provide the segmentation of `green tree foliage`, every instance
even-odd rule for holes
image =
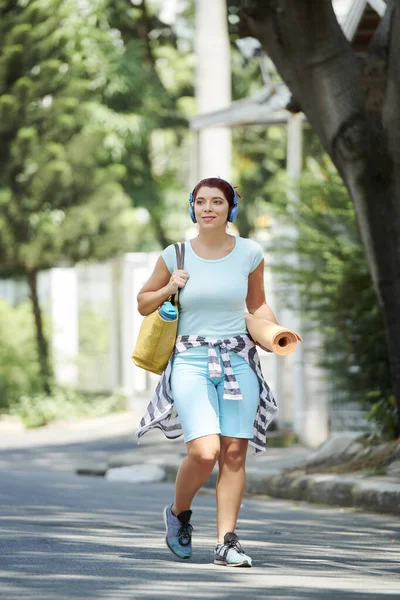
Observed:
[[[238,227],[242,236],[247,237],[252,235],[257,225],[257,219],[269,213],[268,204],[271,200],[271,196],[269,192],[269,184],[280,170],[286,167],[286,133],[284,127],[268,127],[257,125],[248,125],[243,127],[239,126],[233,129],[233,172],[232,179],[243,198],[238,220]],[[239,36],[238,29],[240,0],[228,0],[227,4],[231,50],[232,86],[232,101],[240,100],[260,91],[265,84],[262,74],[262,69],[268,70],[268,76],[273,80],[278,80],[274,66],[264,56],[245,57],[236,45]]]
[[[45,391],[49,392],[52,378],[47,341],[44,333],[37,291],[37,271],[54,266],[63,258],[73,262],[86,258],[103,258],[126,247],[132,217],[129,200],[124,193],[122,183],[126,169],[121,160],[125,140],[133,138],[140,130],[140,118],[130,115],[122,116],[101,103],[107,83],[109,56],[120,52],[120,44],[100,16],[105,2],[98,0],[88,3],[75,0],[20,0],[16,2],[0,1],[0,276],[26,275],[29,285],[35,319],[41,374]]]
[[[285,167],[286,163],[286,135],[281,127],[249,127],[237,128],[234,132],[234,172],[238,174],[233,181],[238,182],[239,191],[243,198],[243,203],[239,214],[238,223],[241,235],[248,238],[254,231],[257,225],[257,220],[270,213],[269,203],[273,200],[268,186]]]
[[[371,410],[370,414],[378,423],[386,434],[394,435],[398,421],[394,399],[392,394],[388,354],[382,318],[356,222],[353,205],[343,184],[335,169],[325,155],[318,161],[308,157],[307,167],[300,183],[298,200],[287,195],[288,183],[282,174],[271,188],[274,200],[274,209],[280,221],[296,228],[297,234],[286,234],[274,240],[270,250],[275,253],[277,260],[275,268],[288,286],[294,283],[298,286],[303,310],[311,327],[313,323],[322,332],[323,356],[319,362],[327,371],[335,389],[347,400],[360,402]],[[295,253],[299,256],[298,266],[287,259]],[[285,302],[290,302],[290,293],[285,298]]]
[[[187,186],[186,178],[190,168],[188,147],[187,116],[194,111],[193,70],[193,57],[190,53],[190,44],[183,44],[173,27],[162,22],[158,15],[161,5],[150,4],[144,0],[133,5],[129,0],[106,1],[105,15],[121,43],[121,51],[111,62],[109,80],[104,100],[113,109],[122,113],[141,114],[140,147],[134,137],[126,142],[123,161],[126,171],[123,181],[124,188],[132,199],[135,206],[140,206],[148,210],[157,240],[162,247],[176,240],[180,227],[170,225],[164,216],[172,211],[179,213],[179,202]],[[171,191],[178,201],[171,203]]]
[[[4,10],[2,17],[2,56],[0,64],[0,109],[1,131],[0,195],[3,239],[0,254],[3,275],[9,263],[15,273],[15,264],[22,263],[23,269],[51,267],[58,256],[64,252],[63,225],[71,208],[82,207],[88,202],[99,203],[98,210],[92,210],[90,224],[87,219],[82,228],[89,238],[97,233],[106,233],[108,222],[130,206],[122,193],[120,182],[126,171],[120,161],[125,141],[138,133],[140,126],[139,118],[130,116],[123,118],[100,104],[107,77],[107,52],[118,52],[118,45],[109,33],[98,30],[96,13],[88,11],[86,5],[75,0],[35,0],[29,3],[19,2],[14,10]],[[91,244],[78,242],[73,256],[87,258],[90,253],[84,249]],[[90,5],[99,10],[104,2],[95,2]],[[77,231],[77,238],[84,237],[84,231]],[[71,228],[69,224],[67,237],[71,239]],[[78,222],[77,215],[72,213],[72,220]],[[23,51],[29,46],[33,52]]]
[[[182,173],[181,164],[187,162],[183,112],[190,109],[192,63],[187,60],[188,52],[179,50],[176,34],[149,10],[146,2],[98,0],[0,0],[0,277],[25,276],[29,284],[35,321],[40,369],[44,390],[49,394],[52,378],[47,340],[44,333],[37,289],[38,271],[57,265],[61,260],[72,263],[85,259],[104,259],[119,251],[151,248],[154,244],[150,229],[134,219],[132,205],[145,207],[150,213],[157,239],[162,246],[170,241],[167,230],[179,235],[179,226],[167,222],[165,209],[177,206],[183,185],[176,173]]]

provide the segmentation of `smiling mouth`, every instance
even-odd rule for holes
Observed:
[[[216,218],[214,217],[209,216],[207,217],[202,217],[204,221],[205,220],[213,220]]]

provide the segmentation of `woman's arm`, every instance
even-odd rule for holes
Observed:
[[[261,318],[264,318],[272,322],[277,324],[277,320],[274,313],[266,301],[264,283],[264,261],[263,259],[256,269],[248,276],[248,291],[246,299],[246,305],[249,313]]]
[[[188,271],[180,270],[175,270],[171,275],[167,267],[163,258],[159,257],[152,274],[148,280],[140,290],[137,297],[138,306],[138,310],[141,315],[145,316],[150,314],[160,307],[163,302],[168,299],[171,295],[176,293],[178,289],[184,287],[189,277]]]

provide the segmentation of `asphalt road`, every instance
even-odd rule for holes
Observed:
[[[241,510],[238,531],[246,551],[253,557],[254,567],[250,569],[231,569],[212,565],[212,551],[215,540],[215,511],[213,494],[206,492],[198,495],[193,506],[194,554],[191,561],[181,562],[170,553],[164,543],[164,527],[161,515],[163,506],[172,499],[173,487],[169,484],[131,484],[75,475],[71,466],[78,456],[92,453],[99,456],[126,446],[122,441],[109,439],[58,446],[39,446],[0,451],[0,600],[53,600],[74,598],[119,600],[124,599],[194,598],[233,599],[267,598],[273,600],[346,600],[400,598],[400,522],[394,518],[340,509],[334,509],[267,499],[245,499]]]

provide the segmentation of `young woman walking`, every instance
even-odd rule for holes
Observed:
[[[245,486],[245,462],[249,441],[257,451],[265,450],[265,433],[277,410],[276,403],[262,375],[256,347],[246,330],[245,310],[276,323],[275,315],[266,302],[264,288],[264,262],[262,247],[252,240],[232,236],[227,231],[227,222],[235,220],[238,210],[238,196],[231,184],[219,178],[209,178],[199,182],[190,196],[190,216],[199,226],[198,236],[185,243],[184,270],[177,270],[175,249],[173,245],[166,248],[158,260],[151,276],[138,294],[138,310],[143,315],[150,314],[179,289],[180,316],[175,350],[162,376],[153,399],[137,433],[138,437],[154,427],[161,428],[167,437],[174,438],[183,433],[188,452],[180,467],[176,478],[174,502],[165,508],[166,542],[171,551],[180,558],[190,558],[192,554],[191,504],[196,494],[207,480],[218,460],[219,472],[216,490],[217,516],[217,543],[214,550],[214,564],[250,568],[252,560],[241,547],[235,528]]]

